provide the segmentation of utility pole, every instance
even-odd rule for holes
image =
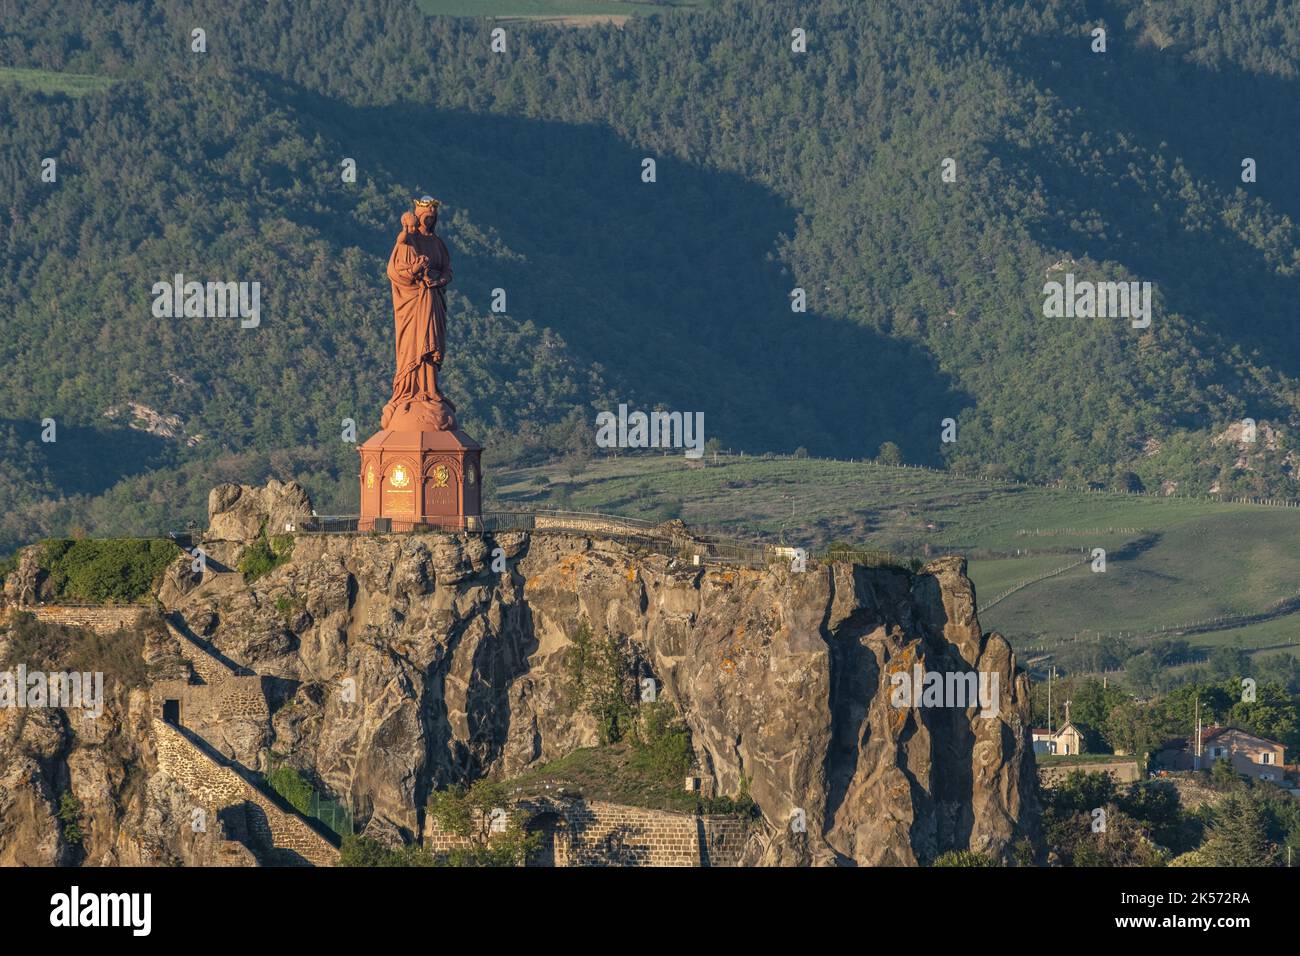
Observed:
[[[1194,769],[1199,771],[1201,768],[1201,757],[1202,753],[1201,744],[1202,740],[1201,727],[1201,721],[1199,711],[1199,687],[1198,689],[1196,703],[1196,719],[1194,761]]]
[[[1054,664],[1049,668],[1048,685],[1048,703],[1047,714],[1048,718],[1047,725],[1048,734],[1050,739],[1052,731],[1052,680],[1054,676],[1055,668]]]

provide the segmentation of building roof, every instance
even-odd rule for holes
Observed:
[[[1202,748],[1211,741],[1230,731],[1273,747],[1280,747],[1284,745],[1280,742],[1275,741],[1234,726],[1214,726],[1201,728],[1201,742]],[[1184,738],[1176,738],[1163,744],[1161,749],[1189,749],[1195,746],[1196,735],[1194,733]]]
[[[1082,733],[1074,726],[1072,722],[1068,722],[1064,725],[1055,731],[1050,731],[1044,728],[1034,728],[1030,731],[1032,736],[1038,736],[1055,738],[1059,737],[1069,729],[1082,736]]]

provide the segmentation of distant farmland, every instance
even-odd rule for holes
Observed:
[[[669,457],[637,455],[586,462],[574,477],[560,465],[516,471],[495,476],[502,503],[603,511],[658,520],[680,516],[687,524],[818,549],[836,541],[860,548],[882,548],[910,558],[955,551],[967,555],[979,596],[981,626],[1004,633],[1018,646],[1050,649],[1067,641],[1094,639],[1097,634],[1122,634],[1139,645],[1158,636],[1160,629],[1196,625],[1183,636],[1195,647],[1238,642],[1245,648],[1275,647],[1300,638],[1300,599],[1300,562],[1300,508],[1073,490],[962,478],[929,470],[835,461],[722,457],[689,467],[679,452]],[[1106,573],[1093,573],[1090,556],[1095,547],[1107,552]]]

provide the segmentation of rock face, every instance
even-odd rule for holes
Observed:
[[[621,641],[642,674],[652,674],[689,724],[706,791],[733,797],[749,792],[766,821],[745,851],[749,863],[773,865],[917,865],[955,848],[1006,857],[1021,838],[1036,842],[1037,819],[1028,715],[1028,686],[1005,639],[980,632],[964,560],[942,558],[913,575],[901,569],[810,564],[807,571],[706,568],[599,538],[536,531],[485,538],[462,535],[297,535],[291,560],[247,586],[234,575],[175,596],[187,624],[221,656],[261,676],[270,698],[269,746],[352,808],[368,836],[411,842],[424,832],[424,807],[432,790],[489,774],[508,776],[598,742],[597,723],[569,705],[574,638],[581,628]],[[48,743],[9,734],[0,745],[0,862],[24,855],[55,863],[58,849],[42,846],[49,823],[10,786],[16,753],[36,763],[46,751],[62,754],[68,768],[86,761],[74,740]],[[897,707],[891,675],[911,674],[980,674],[996,691],[985,717],[974,700],[954,707],[921,698]],[[214,491],[213,535],[232,539],[275,510],[268,498]],[[140,860],[138,822],[125,809],[93,844],[100,859]],[[134,740],[151,788],[160,786],[144,716],[126,709],[120,734]],[[94,793],[114,794],[111,769],[78,772]],[[201,850],[172,843],[159,852],[173,859]]]
[[[568,659],[579,626],[616,636],[659,679],[690,727],[703,774],[718,795],[738,796],[747,787],[770,826],[757,860],[768,863],[914,864],[956,847],[1000,855],[1035,826],[1027,684],[1002,637],[982,634],[973,613],[974,592],[959,558],[937,561],[914,577],[902,571],[837,564],[796,573],[783,569],[710,571],[606,541],[558,534],[514,534],[492,540],[450,535],[298,536],[292,561],[247,588],[209,599],[198,593],[186,612],[231,660],[278,679],[287,696],[274,715],[272,749],[292,755],[368,818],[372,834],[414,839],[430,789],[491,773],[508,776],[599,741],[595,721],[567,709]],[[928,671],[997,674],[996,717],[981,717],[976,707],[892,707],[890,674],[919,664]],[[508,570],[494,574],[491,547],[500,547]],[[806,832],[789,827],[800,810]]]
[[[36,548],[28,548],[21,551],[18,566],[13,572],[5,577],[3,594],[7,603],[17,605],[29,605],[37,603],[39,599],[39,587],[41,575]]]
[[[284,533],[285,526],[312,515],[311,503],[304,489],[295,482],[282,483],[273,479],[263,489],[246,485],[224,484],[213,487],[208,500],[209,524],[208,537],[219,540],[248,541],[257,538],[263,529],[271,535]]]
[[[107,866],[251,865],[255,861],[249,851],[227,837],[220,820],[200,832],[191,825],[194,801],[178,783],[157,772],[153,737],[148,733],[149,693],[139,688],[124,692],[105,679],[105,712],[93,721],[76,710],[0,708],[0,866],[102,865]],[[69,832],[69,820],[59,819],[62,796],[71,793],[78,800],[75,821],[81,832],[79,839]]]

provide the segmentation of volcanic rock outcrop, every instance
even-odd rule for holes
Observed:
[[[431,791],[486,775],[507,777],[599,742],[598,724],[571,704],[569,657],[580,629],[621,641],[640,674],[652,674],[688,724],[705,789],[722,796],[752,795],[763,817],[746,849],[746,862],[771,865],[917,865],[955,848],[1007,859],[1016,845],[1033,848],[1038,826],[1028,714],[1028,683],[1003,637],[981,633],[963,559],[942,558],[917,571],[836,562],[797,572],[778,562],[761,569],[702,567],[681,558],[589,535],[519,532],[486,537],[445,534],[357,535],[298,534],[289,560],[249,584],[233,573],[192,579],[187,558],[177,564],[163,589],[197,639],[240,669],[261,675],[269,700],[268,744],[354,810],[359,830],[389,842],[418,840]],[[96,766],[86,753],[95,747],[68,718],[16,729],[0,724],[0,861],[56,862],[59,848],[41,846],[52,810],[57,778],[107,793],[120,765]],[[109,708],[126,751],[142,768],[133,815],[120,808],[97,815],[85,852],[91,859],[135,862],[149,857],[134,848],[147,843],[157,853],[158,833],[121,833],[169,811],[165,780],[152,762],[144,699],[134,697]],[[925,672],[996,675],[996,697],[986,717],[974,700],[968,706],[894,705],[891,674]],[[233,567],[272,509],[263,499],[237,521],[213,522],[218,538],[204,545],[217,566]],[[199,848],[167,845],[163,857],[206,862]],[[38,795],[20,793],[23,774],[37,780]]]

